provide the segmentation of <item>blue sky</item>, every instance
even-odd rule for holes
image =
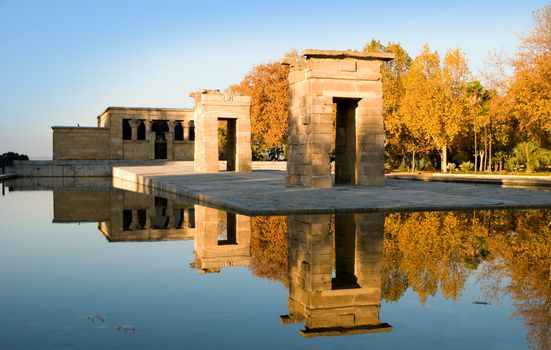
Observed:
[[[51,125],[95,125],[97,115],[108,106],[173,107],[192,107],[189,92],[202,88],[224,88],[239,81],[254,65],[278,58],[291,49],[360,49],[373,37],[385,42],[399,42],[414,57],[425,42],[442,54],[449,48],[460,48],[464,51],[474,74],[483,68],[488,51],[498,49],[512,54],[518,44],[517,35],[530,30],[533,11],[549,4],[549,0],[487,1],[362,1],[189,1],[126,1],[0,0],[0,153],[11,151],[27,154],[32,157],[51,156]]]

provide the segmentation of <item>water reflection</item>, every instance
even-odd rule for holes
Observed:
[[[221,268],[225,267],[240,266],[248,266],[251,258],[250,248],[251,234],[250,218],[246,216],[230,213],[207,207],[196,205],[195,208],[196,232],[194,246],[194,251],[195,261],[190,263],[190,267],[197,269],[199,273],[207,273],[220,272]]]
[[[551,210],[378,213],[319,215],[291,215],[287,217],[248,217],[198,205],[182,199],[173,199],[99,186],[79,186],[52,187],[54,198],[54,222],[98,222],[99,231],[111,242],[174,240],[194,239],[194,260],[189,266],[201,273],[219,272],[224,268],[239,266],[248,267],[255,276],[276,281],[288,288],[288,311],[280,319],[283,324],[303,323],[302,335],[306,337],[389,331],[394,320],[380,319],[382,305],[387,302],[397,302],[409,290],[415,292],[422,304],[440,292],[447,299],[456,300],[464,293],[467,279],[475,275],[484,291],[484,299],[474,301],[494,304],[504,297],[512,299],[516,312],[513,316],[522,319],[526,326],[529,346],[539,349],[551,349]]]
[[[300,333],[306,337],[329,335],[342,335],[391,330],[391,326],[378,320],[381,303],[381,269],[383,254],[383,240],[384,214],[380,213],[370,214],[347,214],[307,216],[303,215],[292,215],[288,217],[288,262],[289,300],[288,304],[289,314],[281,317],[282,323],[303,322],[305,327]]]

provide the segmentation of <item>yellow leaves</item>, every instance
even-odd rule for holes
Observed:
[[[409,70],[403,78],[404,92],[400,110],[404,123],[416,140],[420,140],[420,143],[430,143],[433,147],[438,149],[452,144],[466,123],[467,105],[465,90],[465,84],[469,76],[466,59],[459,49],[449,50],[442,61],[437,53],[430,50],[429,46],[425,45],[420,53],[412,62]]]
[[[383,255],[383,297],[389,301],[397,301],[409,286],[414,290],[422,303],[439,290],[444,297],[455,300],[463,292],[465,281],[479,263],[485,261],[477,277],[488,299],[501,290],[515,301],[516,315],[524,319],[528,329],[529,340],[531,344],[542,349],[548,348],[550,338],[551,310],[551,212],[547,210],[516,211],[451,212],[443,213],[435,212],[392,214],[385,217],[385,237]],[[504,289],[502,285],[505,281],[509,284]],[[467,268],[473,260],[476,264]]]
[[[286,286],[288,282],[287,268],[288,260],[287,227],[286,217],[282,216],[273,216],[269,217],[251,217],[251,263],[249,267],[254,274],[258,276],[279,282]]]
[[[512,63],[514,72],[507,96],[511,103],[511,111],[519,123],[520,129],[528,135],[532,140],[539,141],[545,147],[551,146],[551,4],[534,14],[534,28],[530,33],[521,38],[522,42],[520,49]]]
[[[251,97],[251,116],[252,138],[253,144],[260,144],[270,147],[280,147],[286,142],[287,134],[287,110],[289,98],[288,67],[281,64],[277,61],[255,66],[244,78],[240,84],[231,86],[230,89]]]

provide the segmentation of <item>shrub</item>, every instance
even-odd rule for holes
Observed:
[[[448,163],[447,166],[447,170],[451,172],[454,172],[452,171],[456,170],[456,164],[454,163]]]
[[[474,164],[472,162],[468,161],[460,164],[460,170],[464,172],[468,172],[474,170]]]
[[[508,160],[507,165],[509,169],[517,170],[525,168],[527,173],[530,173],[535,170],[544,169],[551,163],[551,151],[540,147],[539,143],[530,141],[518,143],[513,150],[513,156]]]

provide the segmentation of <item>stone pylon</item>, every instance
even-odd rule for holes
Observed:
[[[215,90],[200,90],[189,95],[195,99],[194,119],[195,133],[194,168],[198,172],[219,172],[218,147],[218,121],[223,120],[227,122],[228,159],[227,164],[227,170],[242,172],[252,171],[250,110],[250,97],[236,94],[228,94]]]
[[[383,103],[381,73],[381,64],[394,58],[393,54],[385,53],[369,53],[346,51],[305,50],[299,59],[289,58],[283,63],[290,66],[289,80],[291,92],[289,110],[287,184],[317,187],[330,187],[333,183],[330,164],[330,152],[335,151],[335,183],[365,186],[384,186],[384,144]]]

